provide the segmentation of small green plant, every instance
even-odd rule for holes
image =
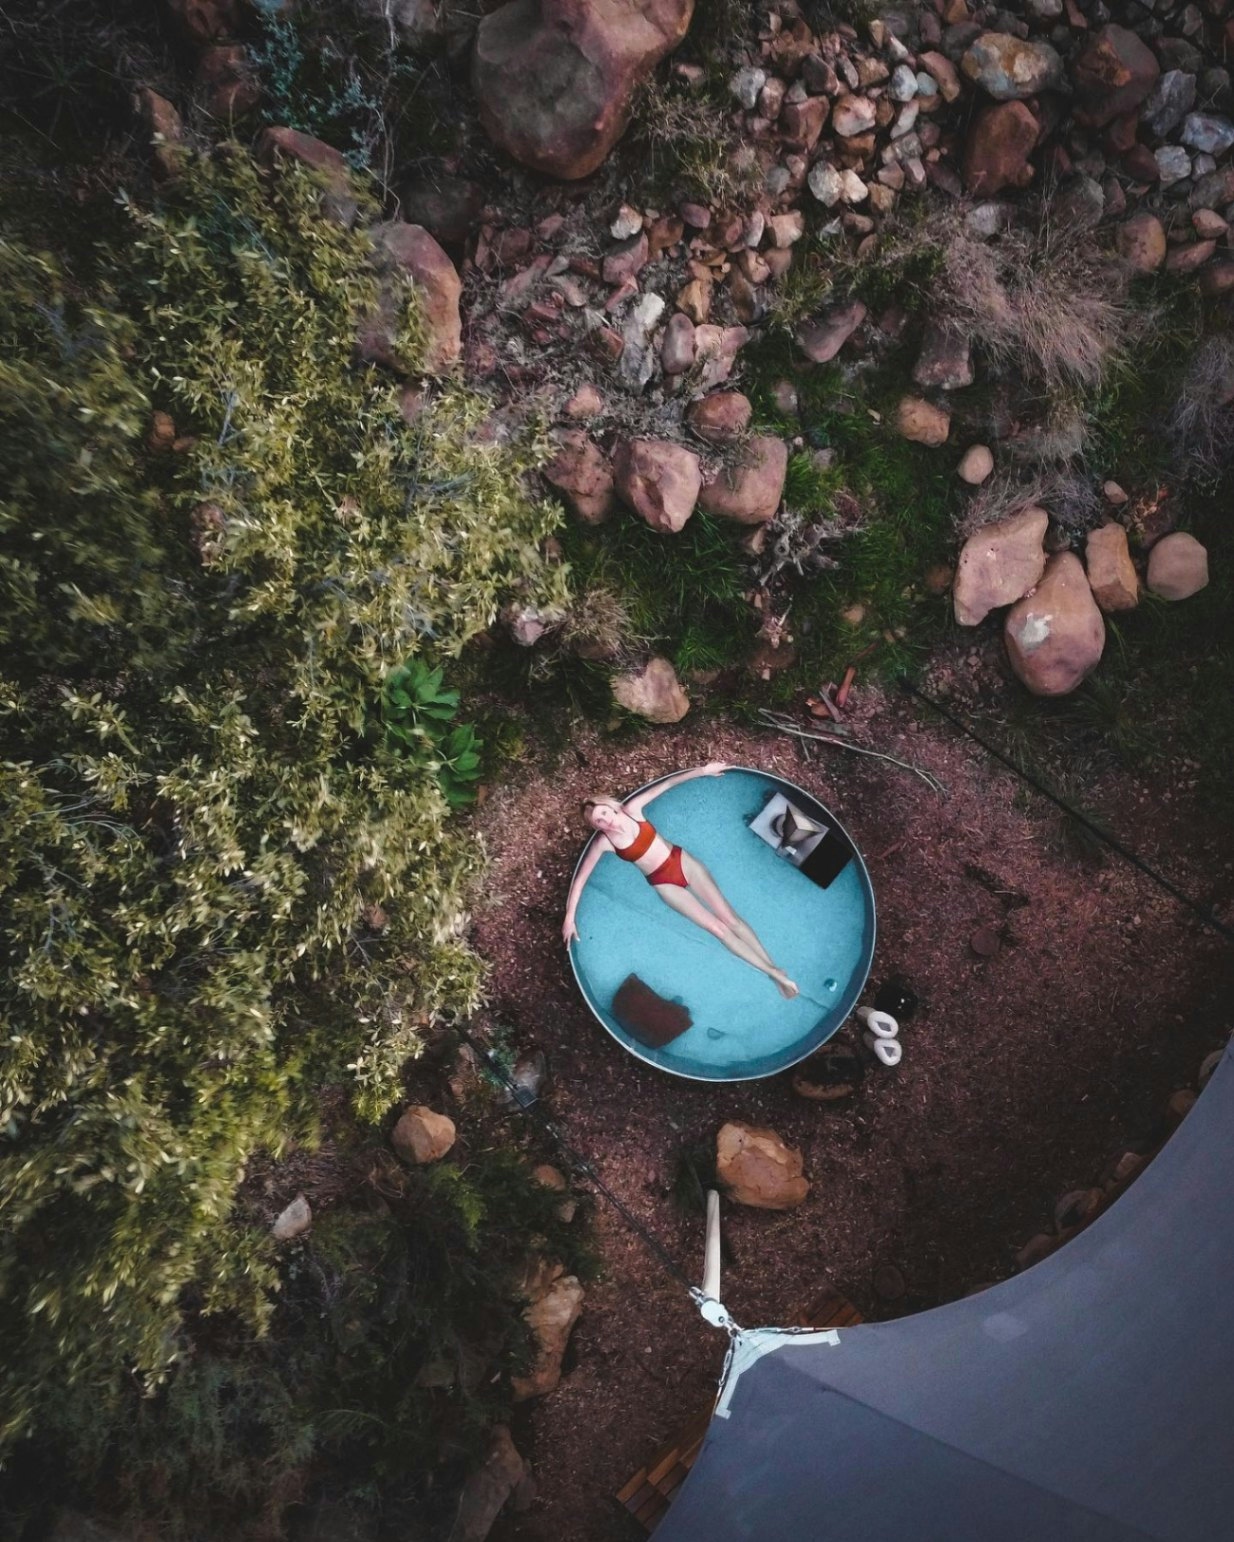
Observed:
[[[475,785],[481,774],[481,754],[483,743],[471,725],[446,726],[459,710],[459,691],[443,688],[443,668],[430,668],[421,659],[413,658],[387,675],[382,694],[382,721],[387,749],[417,759],[426,758],[436,772],[443,793],[450,808],[462,807],[475,801]]]

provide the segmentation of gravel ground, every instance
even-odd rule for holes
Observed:
[[[782,1215],[727,1206],[724,1299],[743,1324],[790,1324],[828,1280],[872,1319],[927,1308],[1015,1271],[1015,1251],[1050,1222],[1059,1195],[1103,1180],[1120,1152],[1155,1140],[1169,1093],[1193,1082],[1200,1061],[1234,1026],[1228,1007],[1234,974],[1230,948],[1140,873],[1114,857],[1100,865],[1066,854],[1053,810],[951,729],[869,689],[858,696],[859,738],[929,769],[948,789],[942,798],[914,776],[877,762],[722,723],[693,721],[621,744],[586,730],[551,772],[532,766],[490,796],[478,818],[492,859],[490,889],[473,927],[476,944],[492,966],[491,1011],[522,1047],[546,1049],[553,1074],[545,1104],[623,1202],[655,1232],[692,1279],[701,1273],[702,1220],[677,1208],[670,1194],[678,1153],[731,1118],[769,1126],[802,1151],[813,1190],[800,1208]],[[716,758],[782,773],[840,813],[867,861],[880,910],[873,984],[898,971],[912,979],[923,1005],[904,1031],[905,1061],[893,1072],[871,1063],[863,1088],[847,1104],[826,1106],[800,1100],[786,1077],[714,1087],[678,1080],[635,1061],[598,1025],[576,993],[559,934],[566,886],[584,836],[578,801],[590,791],[627,792],[655,776]],[[612,1494],[688,1417],[706,1406],[722,1363],[724,1340],[702,1324],[681,1287],[605,1203],[596,1202],[595,1233],[605,1273],[590,1290],[558,1390],[520,1416],[515,1440],[535,1466],[539,1495],[529,1511],[498,1522],[501,1542],[614,1542],[642,1534]],[[1117,810],[1116,833],[1191,891],[1232,897],[1230,836],[1191,818],[1186,789],[1142,785],[1125,777],[1093,794]],[[908,1290],[895,1304],[879,1300],[871,1280],[885,1262],[901,1271]],[[994,958],[978,959],[969,941],[979,927],[995,927],[1002,943]]]

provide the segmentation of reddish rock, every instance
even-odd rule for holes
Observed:
[[[1100,127],[1138,108],[1152,89],[1160,74],[1160,66],[1154,54],[1135,32],[1111,23],[1097,32],[1072,63],[1071,74],[1079,111],[1076,115],[1093,127]]]
[[[604,411],[604,399],[596,387],[589,382],[585,382],[573,394],[562,408],[563,415],[575,420],[586,420],[597,416]]]
[[[413,1165],[420,1165],[438,1160],[453,1147],[456,1137],[456,1129],[452,1120],[424,1105],[416,1105],[406,1109],[395,1126],[391,1136],[391,1141],[398,1155]]]
[[[736,361],[737,353],[751,335],[745,327],[723,327],[707,324],[697,325],[695,333],[696,363],[699,367],[697,387],[700,391],[706,391],[727,380]]]
[[[1048,560],[1043,578],[1032,595],[1018,601],[1007,613],[1004,634],[1009,660],[1016,675],[1034,694],[1050,697],[1066,694],[1075,689],[1099,663],[1105,642],[1105,627],[1079,558],[1069,551],[1056,554]]]
[[[785,142],[808,153],[817,144],[828,115],[829,105],[827,99],[821,96],[815,96],[798,103],[788,103],[779,115],[779,130]]]
[[[1151,185],[1159,180],[1159,168],[1153,152],[1147,145],[1137,144],[1122,159],[1121,166],[1125,175],[1135,182]]]
[[[516,161],[548,175],[566,179],[586,177],[600,165],[628,123],[634,90],[661,59],[683,39],[692,13],[692,0],[509,0],[483,19],[477,29],[471,78],[482,124],[495,143]]]
[[[859,300],[854,300],[845,305],[831,308],[816,319],[803,323],[797,330],[797,342],[807,359],[816,364],[826,363],[835,357],[866,317],[867,307]]]
[[[1200,280],[1200,286],[1203,293],[1213,299],[1234,290],[1234,261],[1221,258],[1204,271]]]
[[[1209,580],[1206,548],[1187,532],[1174,532],[1163,537],[1152,546],[1149,556],[1146,582],[1149,589],[1160,598],[1175,601],[1190,597],[1206,586]]]
[[[182,168],[185,156],[183,124],[179,114],[171,102],[149,88],[138,87],[133,96],[133,107],[150,139],[154,174],[157,180],[171,180]]]
[[[979,113],[968,133],[963,152],[963,176],[968,192],[988,197],[1007,187],[1023,188],[1032,180],[1033,172],[1029,160],[1038,138],[1039,126],[1036,118],[1023,102],[1011,101],[992,106]]]
[[[620,242],[605,256],[602,266],[602,276],[605,283],[616,285],[636,277],[649,260],[649,242],[646,233],[640,230],[637,234]]]
[[[166,0],[167,10],[186,39],[198,47],[236,34],[239,22],[238,6],[235,0]]]
[[[612,687],[615,701],[626,710],[655,724],[671,724],[679,721],[689,712],[690,700],[670,661],[662,657],[654,657],[640,670],[624,674],[614,679]]]
[[[1167,250],[1167,240],[1164,228],[1158,218],[1147,209],[1140,209],[1117,228],[1116,243],[1120,257],[1136,273],[1145,274],[1157,271],[1165,261]]]
[[[376,312],[362,325],[358,346],[361,358],[395,368],[438,372],[457,360],[461,351],[460,280],[448,256],[426,230],[397,220],[372,227],[375,263],[384,281]],[[401,286],[393,280],[409,277],[416,285],[425,337],[422,357],[414,360],[400,358],[396,352],[401,308]]]
[[[686,414],[688,424],[695,433],[710,443],[720,444],[738,437],[748,427],[752,413],[751,403],[743,394],[736,392],[718,392],[693,403]]]
[[[258,160],[270,167],[281,157],[293,160],[311,169],[316,173],[326,195],[327,210],[332,217],[349,226],[354,222],[358,208],[345,159],[337,149],[321,140],[289,127],[276,126],[264,129],[258,139],[255,151]]]
[[[708,512],[743,524],[756,525],[766,523],[774,518],[782,498],[787,469],[788,451],[783,441],[775,436],[753,436],[735,464],[722,469],[704,483],[699,496],[699,506]]]
[[[1165,271],[1176,274],[1190,274],[1197,271],[1212,258],[1216,250],[1216,243],[1210,240],[1197,242],[1187,246],[1176,247],[1168,252],[1165,263]]]
[[[529,1283],[524,1286],[530,1301],[523,1314],[530,1330],[535,1350],[534,1364],[529,1374],[511,1377],[511,1391],[515,1402],[545,1395],[556,1387],[561,1379],[563,1358],[570,1334],[581,1312],[585,1296],[584,1288],[576,1276],[565,1274],[560,1264],[529,1270]]]
[[[674,534],[682,528],[693,512],[701,489],[702,475],[698,456],[683,446],[671,442],[633,438],[619,445],[614,457],[614,473],[617,492],[624,503],[657,531]]]
[[[661,362],[664,372],[669,375],[679,375],[690,369],[694,362],[696,349],[695,325],[683,312],[676,312],[667,323],[661,345]]]
[[[205,48],[199,57],[195,83],[203,96],[207,112],[215,118],[229,120],[244,117],[256,107],[261,97],[261,90],[246,48],[241,44],[217,44]]]
[[[931,447],[937,447],[945,442],[949,434],[950,417],[947,411],[918,397],[904,396],[898,405],[895,416],[895,428],[905,439]]]
[[[803,1160],[800,1152],[786,1145],[774,1131],[735,1121],[724,1125],[717,1135],[716,1178],[733,1201],[757,1208],[785,1210],[800,1204],[809,1193],[810,1183],[803,1175]]]
[[[1139,581],[1129,552],[1127,533],[1123,526],[1114,522],[1109,522],[1090,532],[1086,539],[1085,562],[1090,587],[1101,610],[1106,613],[1125,611],[1135,608],[1139,597]]]
[[[1046,510],[1030,506],[1007,519],[984,526],[967,539],[959,557],[954,581],[953,604],[956,621],[963,626],[976,626],[992,610],[1020,599],[1040,580],[1045,567],[1043,541],[1048,525]]]
[[[967,449],[957,466],[957,474],[963,482],[971,486],[978,486],[985,482],[994,470],[994,457],[987,445],[975,444]]]
[[[543,468],[544,477],[561,495],[568,508],[583,523],[597,525],[606,520],[614,509],[616,501],[613,472],[603,452],[593,443],[582,429],[569,429],[558,434],[558,452]]]

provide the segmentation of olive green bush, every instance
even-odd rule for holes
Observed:
[[[371,732],[388,670],[416,655],[447,666],[512,593],[556,604],[564,579],[540,558],[556,514],[527,495],[524,475],[544,452],[538,437],[486,433],[487,403],[448,383],[408,423],[396,380],[354,362],[352,337],[375,297],[366,237],[322,218],[312,177],[296,168],[268,177],[233,146],[192,167],[155,210],[129,206],[128,238],[72,268],[15,244],[0,245],[0,925],[6,959],[0,1080],[0,1429],[6,1437],[36,1427],[51,1386],[156,1382],[185,1351],[184,1311],[233,1314],[252,1331],[269,1322],[276,1279],[266,1241],[233,1218],[234,1195],[254,1154],[312,1136],[321,1087],[344,1081],[361,1118],[376,1118],[399,1092],[398,1072],[433,1014],[476,1001],[481,971],[462,934],[467,889],[479,862],[474,840],[450,813],[433,753],[395,755]],[[409,288],[402,350],[414,349],[417,317]]]

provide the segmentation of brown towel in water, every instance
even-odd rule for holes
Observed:
[[[634,974],[630,974],[616,992],[612,1005],[612,1014],[622,1028],[641,1043],[654,1048],[662,1047],[692,1027],[692,1019],[687,1007],[661,997]]]

